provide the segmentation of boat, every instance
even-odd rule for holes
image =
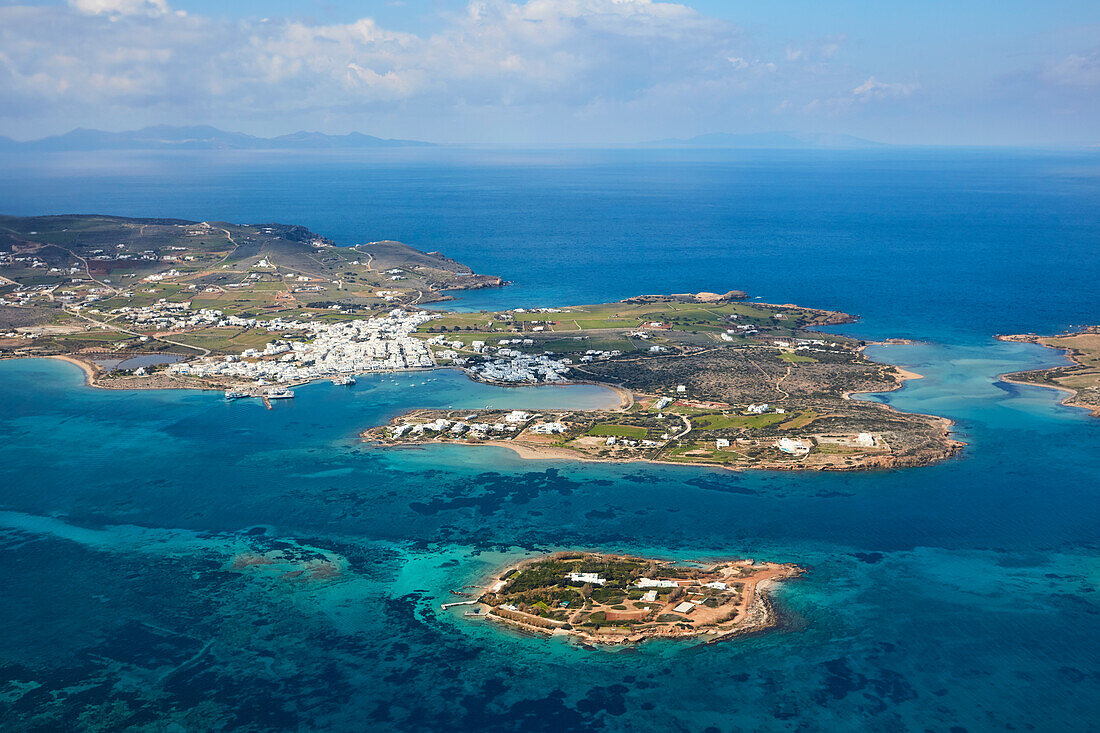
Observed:
[[[269,400],[278,399],[287,399],[294,398],[295,395],[293,391],[283,388],[273,388],[266,391],[265,395]]]
[[[233,400],[237,399],[246,398],[251,396],[247,393],[235,390],[226,390],[224,395],[226,400]]]
[[[357,382],[354,377],[339,377],[333,379],[332,383],[337,386],[348,386],[353,385]]]

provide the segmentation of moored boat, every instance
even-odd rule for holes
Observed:
[[[295,395],[293,391],[283,388],[271,388],[265,392],[266,398],[270,400],[277,399],[287,399],[294,398]]]

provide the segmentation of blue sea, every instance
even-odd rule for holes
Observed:
[[[598,302],[644,293],[742,289],[764,300],[843,310],[862,317],[842,331],[867,340],[906,336],[917,343],[869,347],[870,357],[924,374],[895,393],[869,396],[902,409],[949,416],[967,447],[959,458],[928,468],[843,474],[734,473],[700,468],[521,460],[505,449],[443,446],[386,451],[358,442],[358,432],[412,406],[599,406],[614,398],[593,386],[506,389],[476,384],[457,371],[363,377],[351,389],[319,382],[270,410],[205,393],[97,391],[68,363],[38,360],[0,362],[0,726],[3,730],[660,731],[1086,731],[1100,729],[1100,420],[1059,403],[1062,394],[998,381],[1004,372],[1067,363],[1059,352],[993,340],[995,333],[1053,332],[1100,318],[1100,153],[918,149],[839,152],[417,149],[345,156],[238,153],[8,155],[0,159],[0,214],[91,213],[304,224],[344,245],[389,238],[446,254],[513,283],[504,289],[463,293],[449,306],[469,309]],[[438,608],[458,588],[521,556],[565,548],[634,552],[686,559],[739,556],[800,563],[810,570],[776,595],[783,623],[775,633],[713,645],[654,642],[631,648],[585,650],[566,640],[528,636]],[[274,566],[248,566],[239,559],[262,552],[281,558]],[[321,561],[339,573],[309,577]]]

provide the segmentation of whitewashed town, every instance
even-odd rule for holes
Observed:
[[[297,383],[361,373],[429,368],[435,365],[430,348],[424,340],[411,335],[417,327],[434,317],[426,312],[410,313],[396,309],[384,316],[334,323],[287,321],[252,322],[238,317],[229,317],[235,321],[247,321],[242,324],[228,324],[264,327],[274,331],[306,331],[311,340],[274,339],[262,350],[248,349],[239,356],[209,357],[168,366],[169,373],[205,377],[226,377],[255,381],[259,384],[276,383]]]
[[[297,384],[329,378],[344,384],[353,382],[355,374],[429,369],[438,365],[432,347],[437,347],[439,357],[481,381],[501,383],[563,382],[573,360],[525,353],[515,349],[488,346],[477,340],[468,348],[460,341],[448,341],[442,334],[426,339],[414,335],[419,326],[440,316],[427,311],[408,312],[397,308],[384,315],[335,323],[278,318],[266,320],[229,315],[215,309],[190,310],[190,304],[164,301],[145,307],[122,307],[112,312],[135,325],[173,331],[211,326],[265,329],[273,333],[300,334],[300,338],[275,338],[262,349],[247,349],[239,355],[209,356],[169,365],[165,371],[172,375],[249,381],[260,387]],[[294,394],[283,388],[266,391],[267,397],[289,397]],[[226,393],[230,398],[250,395],[234,388]],[[610,356],[611,352],[594,352],[585,359]]]

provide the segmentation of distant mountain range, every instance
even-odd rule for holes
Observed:
[[[781,132],[739,134],[717,133],[704,134],[685,139],[674,138],[646,142],[641,144],[646,147],[740,148],[830,148],[841,149],[886,147],[887,144],[842,134]]]
[[[412,140],[384,139],[358,133],[335,135],[303,131],[271,138],[259,137],[237,132],[228,132],[209,126],[190,126],[186,127],[161,125],[126,132],[110,132],[79,128],[67,133],[24,142],[20,142],[0,136],[0,150],[73,151],[116,150],[171,150],[176,149],[197,150],[232,149],[249,150],[342,149],[425,146],[433,144]]]
[[[67,133],[23,142],[0,136],[0,151],[41,151],[45,152],[115,150],[304,150],[337,149],[343,150],[430,146],[434,143],[401,139],[385,139],[359,133],[336,135],[304,131],[268,138],[237,132],[224,131],[211,126],[179,126],[159,125],[131,131],[115,132],[78,128]],[[684,139],[674,138],[643,142],[625,147],[804,149],[852,149],[885,147],[886,144],[842,134],[785,132],[739,134],[711,133]]]

